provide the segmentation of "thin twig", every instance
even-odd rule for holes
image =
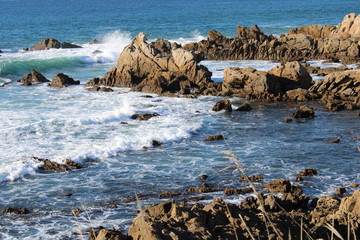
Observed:
[[[249,234],[252,240],[256,240],[255,239],[249,228],[246,223],[246,222],[240,213],[239,216],[241,220],[244,224],[245,228]]]

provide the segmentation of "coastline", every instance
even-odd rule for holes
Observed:
[[[360,105],[359,94],[360,81],[359,70],[351,70],[344,67],[324,70],[303,64],[306,60],[326,56],[310,54],[308,59],[299,54],[308,55],[307,49],[294,55],[285,53],[285,60],[298,60],[275,67],[268,71],[259,71],[255,69],[243,69],[227,68],[228,74],[222,83],[211,81],[211,72],[200,64],[202,59],[210,54],[196,47],[192,48],[171,45],[166,39],[147,44],[145,35],[138,35],[125,49],[119,57],[117,68],[112,68],[103,78],[95,78],[86,84],[87,90],[107,94],[113,92],[112,88],[130,88],[134,91],[144,92],[141,97],[152,98],[152,94],[163,97],[182,98],[199,98],[210,95],[220,98],[242,99],[241,102],[256,102],[255,112],[260,109],[262,104],[278,102],[291,105],[291,110],[305,104],[310,106],[307,111],[315,110],[315,118],[317,112],[311,105],[324,106],[329,113],[349,110],[354,118],[358,118]],[[327,228],[324,223],[337,222],[333,227],[343,236],[351,235],[350,239],[360,237],[355,233],[359,231],[360,217],[360,194],[355,182],[353,186],[345,186],[332,196],[322,197],[316,201],[308,196],[302,195],[302,190],[293,184],[295,179],[281,181],[280,190],[268,184],[267,189],[277,194],[259,194],[241,201],[240,207],[215,198],[212,203],[208,204],[209,198],[202,199],[201,193],[213,193],[217,195],[246,194],[257,191],[259,184],[253,189],[248,186],[241,188],[226,186],[218,187],[219,183],[206,181],[197,187],[186,186],[187,190],[183,192],[174,192],[170,189],[159,198],[171,199],[163,203],[140,210],[140,216],[136,218],[128,233],[134,239],[213,239],[220,236],[225,239],[236,239],[236,235],[242,239],[252,239],[252,234],[261,239],[287,239],[291,236],[296,239],[307,232],[310,236],[326,238],[335,232]],[[155,112],[129,112],[130,118],[120,122],[125,126],[132,120],[138,124],[144,124],[162,115]],[[257,28],[244,30],[248,43],[254,43],[255,49],[264,42],[271,43]],[[69,88],[80,83],[68,76],[57,75],[49,87]],[[26,88],[46,81],[36,73],[32,73],[20,81]],[[234,104],[230,103],[213,111],[219,111],[222,115],[242,118],[239,112],[233,114],[232,106],[241,107],[238,103]],[[299,124],[311,121],[307,115],[294,116],[288,115],[290,124]],[[221,41],[230,41],[219,34],[212,38],[212,31],[206,43],[202,42],[206,46],[212,41],[219,41],[215,45],[218,50]],[[157,139],[151,139],[142,150],[159,148],[163,143]],[[309,73],[325,74],[324,79],[314,83],[310,77]],[[103,230],[97,239],[111,239],[120,232],[114,231],[107,236]],[[344,55],[345,62],[358,63],[359,51],[356,56]],[[3,213],[25,214],[22,210],[4,209]],[[338,49],[328,58],[333,61],[339,61]],[[207,201],[190,206],[185,203],[194,200]],[[189,192],[194,199],[180,200]],[[268,220],[262,221],[258,214],[269,215]],[[69,168],[77,168],[75,162],[67,162]],[[268,233],[266,228],[275,222],[276,226]],[[39,169],[45,171],[61,171],[57,168]],[[311,235],[309,229],[322,225]],[[215,50],[219,55],[219,59],[224,59],[222,53]],[[73,215],[84,214],[79,206],[79,212]],[[204,115],[211,109],[202,109]],[[350,193],[344,193],[345,188],[350,189]],[[136,60],[136,64],[131,61],[133,55]],[[72,197],[68,193],[60,197]],[[109,203],[114,209],[117,203]],[[311,46],[307,46],[311,51],[316,52]],[[295,217],[296,223],[289,224]],[[258,42],[252,40],[252,33]],[[146,59],[140,54],[146,52]],[[276,55],[275,59],[279,60],[280,55]],[[305,175],[306,179],[314,177]],[[269,182],[261,182],[262,186]],[[265,225],[256,226],[260,222]],[[259,53],[254,53],[252,59]],[[193,115],[197,115],[194,108]],[[119,238],[128,239],[124,236]],[[330,141],[337,139],[326,139]],[[239,212],[243,214],[240,218]],[[351,218],[353,222],[347,221]],[[93,235],[91,231],[89,238]]]

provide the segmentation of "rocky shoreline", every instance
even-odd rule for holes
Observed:
[[[360,63],[360,15],[350,14],[345,16],[343,22],[336,26],[310,25],[291,30],[278,38],[266,35],[255,25],[252,29],[238,26],[236,38],[227,38],[214,30],[210,31],[206,40],[184,46],[161,39],[148,44],[145,34],[139,33],[119,56],[116,67],[112,68],[104,77],[91,79],[86,85],[89,91],[97,91],[112,92],[111,87],[126,87],[136,91],[158,94],[169,97],[195,97],[205,95],[245,98],[251,100],[274,102],[278,101],[295,102],[317,101],[325,105],[327,111],[352,110],[360,109],[360,70],[341,68],[323,69],[315,68],[305,63],[308,60],[321,59],[345,63]],[[97,229],[90,230],[89,239],[103,240],[108,239],[285,239],[319,238],[328,239],[333,235],[356,239],[360,236],[360,191],[357,184],[336,190],[333,195],[310,200],[309,196],[303,195],[300,187],[291,184],[289,180],[278,179],[255,187],[252,182],[258,180],[262,181],[262,177],[242,175],[242,179],[249,183],[248,187],[239,189],[229,186],[223,189],[215,188],[206,183],[206,176],[202,176],[203,183],[200,187],[190,188],[186,191],[196,196],[190,200],[202,200],[196,194],[223,191],[224,195],[253,194],[238,205],[228,203],[220,199],[214,199],[212,203],[205,205],[201,203],[187,204],[188,200],[171,200],[141,209],[126,235],[121,230]],[[205,67],[199,64],[203,59],[216,60],[271,60],[284,63],[268,71],[261,71],[251,68],[225,68],[223,82],[215,82],[211,80],[212,73]],[[48,83],[52,87],[65,87],[81,83],[62,73],[57,74],[51,81],[35,70],[18,80],[25,86],[40,83]],[[44,159],[36,159],[44,163],[38,170],[45,171],[66,171],[82,167],[71,160],[65,160],[64,165]],[[61,47],[58,41],[47,39],[27,50],[37,50]],[[314,109],[303,106],[291,116],[297,118],[314,118]],[[232,111],[231,103],[227,98],[214,105],[213,111]],[[306,169],[295,179],[300,182],[305,177],[313,177],[318,173],[314,170]],[[0,211],[4,213],[27,214],[28,210],[9,207]],[[149,113],[135,116],[132,118],[141,121],[156,117],[158,113]],[[164,192],[158,198],[174,198],[184,194],[176,192]],[[223,135],[210,136],[204,141],[220,141],[226,139]],[[324,76],[324,80],[313,81],[310,73]],[[235,156],[230,154],[238,171],[243,171]],[[251,111],[251,106],[240,106],[238,111]],[[353,194],[346,194],[346,188],[354,190]],[[154,140],[153,147],[160,146],[160,142]],[[62,47],[77,47],[63,43]],[[283,121],[289,122],[290,118]]]

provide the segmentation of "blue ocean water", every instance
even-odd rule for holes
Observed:
[[[0,239],[80,239],[79,231],[85,234],[88,227],[104,226],[127,229],[134,215],[135,203],[123,203],[126,196],[134,197],[134,192],[149,195],[141,201],[145,205],[160,201],[157,194],[170,190],[183,192],[187,188],[201,185],[198,175],[209,174],[209,183],[216,187],[243,186],[231,172],[219,173],[229,164],[222,151],[234,151],[250,174],[258,173],[264,176],[266,181],[278,178],[288,178],[293,181],[297,172],[309,167],[318,169],[320,176],[307,179],[301,183],[305,193],[316,196],[332,193],[335,188],[347,186],[351,183],[360,183],[359,167],[360,125],[354,112],[329,113],[322,106],[313,104],[318,109],[314,120],[283,124],[282,119],[289,117],[298,105],[250,103],[255,111],[244,113],[215,113],[209,110],[220,97],[201,97],[197,99],[167,98],[160,97],[144,98],[142,93],[133,93],[126,89],[115,89],[114,93],[88,92],[83,85],[90,79],[103,76],[116,62],[118,55],[137,33],[145,32],[149,39],[164,38],[181,43],[196,41],[206,38],[207,32],[214,29],[230,37],[236,35],[236,25],[249,26],[256,24],[266,33],[278,35],[298,26],[312,24],[336,24],[342,21],[344,15],[352,12],[359,13],[358,1],[307,1],[284,0],[273,1],[259,0],[252,1],[238,0],[221,1],[208,0],[158,1],[142,0],[130,1],[10,0],[0,0],[0,75],[0,83],[11,82],[0,89],[0,207],[27,207],[31,213],[22,217],[0,213]],[[61,71],[80,81],[81,85],[56,90],[45,85],[25,87],[16,82],[34,67],[49,79]],[[212,71],[214,80],[221,82],[224,66],[249,67],[268,70],[279,63],[267,61],[202,61]],[[62,173],[41,173],[37,169],[40,163],[32,158],[34,156],[60,161],[69,158],[84,165],[83,169]],[[80,45],[82,49],[59,49],[35,52],[23,52],[22,48],[29,47],[48,37]],[[130,119],[130,115],[141,112],[158,112],[159,116],[143,123]],[[207,135],[223,134],[228,140],[209,144],[203,141]],[[342,138],[340,143],[330,145],[324,142],[337,137]],[[220,192],[204,195],[207,202],[213,196],[226,197]],[[158,148],[152,148],[152,140],[162,141],[163,145]],[[240,202],[245,196],[228,197],[229,201]],[[96,38],[104,43],[90,46],[88,42]],[[233,106],[238,106],[246,100],[233,98]],[[80,208],[81,212],[77,219],[71,212],[75,208]],[[119,206],[115,209],[107,207],[113,202]],[[322,62],[312,62],[324,66]],[[70,197],[61,196],[71,193]],[[100,49],[100,54],[93,53]]]

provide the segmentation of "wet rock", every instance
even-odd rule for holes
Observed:
[[[162,145],[163,144],[159,141],[155,140],[152,141],[152,146],[154,147],[158,147]]]
[[[91,45],[95,44],[99,44],[104,43],[102,41],[95,39],[94,39],[88,43]]]
[[[246,103],[244,103],[238,107],[235,111],[251,111],[252,109],[253,108],[249,105],[251,104]]]
[[[216,111],[216,112],[224,110],[228,112],[232,112],[232,110],[231,101],[227,99],[224,99],[218,102],[213,106],[212,111]]]
[[[31,73],[29,73],[23,76],[21,80],[18,81],[22,83],[22,85],[27,86],[31,85],[33,83],[39,83],[46,82],[50,82],[49,80],[45,78],[42,74],[38,72],[34,69],[32,69]]]
[[[295,180],[297,182],[303,181],[303,178],[302,177],[298,175]]]
[[[121,230],[109,229],[102,229],[98,231],[96,231],[96,232],[92,230],[89,235],[88,239],[91,240],[129,240],[129,239]]]
[[[35,45],[27,49],[28,50],[32,51],[43,50],[47,50],[53,48],[59,49],[61,47],[61,43],[57,40],[52,38],[46,38]]]
[[[99,54],[103,53],[103,52],[99,50],[96,50],[91,53],[95,55]]]
[[[340,141],[340,138],[335,138],[337,139],[334,139],[326,141],[328,143],[340,143],[341,139]]]
[[[61,164],[51,161],[47,159],[39,159],[37,160],[42,161],[43,165],[38,167],[40,169],[38,170],[51,171],[61,171],[59,172],[67,171],[71,169],[81,169],[82,167],[81,165],[69,159],[67,159],[65,160],[65,164]]]
[[[354,188],[358,188],[359,186],[359,184],[354,183],[349,185],[351,186],[349,187]]]
[[[131,119],[142,121],[148,120],[154,117],[159,116],[159,114],[157,113],[143,113],[139,114],[133,114],[131,117]]]
[[[317,170],[313,169],[304,169],[304,170],[299,172],[298,175],[299,176],[317,176],[318,174]]]
[[[209,193],[214,192],[221,191],[221,189],[209,187],[210,186],[200,186],[202,187],[194,188],[190,188],[186,190],[186,192],[193,193]]]
[[[283,100],[295,102],[305,102],[314,100],[318,98],[318,95],[311,92],[305,89],[298,88],[296,89],[287,91],[283,97]]]
[[[208,179],[208,175],[202,174],[204,175],[200,175],[199,179],[202,181],[206,181]]]
[[[62,73],[58,73],[54,78],[52,78],[51,82],[48,86],[61,88],[66,87],[70,85],[79,85],[80,83],[80,81],[76,81],[68,76]]]
[[[256,182],[261,181],[265,178],[264,177],[258,174],[256,174],[249,177],[246,177],[246,175],[242,175],[239,179],[239,181],[243,182],[247,182],[249,180],[252,182]]]
[[[311,119],[315,117],[315,113],[314,109],[305,105],[301,106],[300,107],[297,111],[294,112],[292,117],[295,118],[306,118]]]
[[[5,213],[10,213],[15,215],[19,215],[28,214],[30,213],[28,209],[24,208],[18,208],[9,207],[1,209],[0,208],[0,212]]]
[[[114,90],[110,88],[106,87],[105,87],[93,86],[95,87],[87,88],[88,91],[93,91],[108,92],[114,92]]]
[[[120,124],[125,125],[130,124],[128,122],[122,121],[121,120]]]
[[[175,192],[166,191],[166,192],[161,193],[159,194],[159,198],[166,198],[175,197],[181,195],[181,193]]]
[[[286,118],[281,122],[288,123],[289,123],[293,121],[293,119],[291,118]]]
[[[335,195],[341,195],[345,193],[346,192],[346,188],[337,188],[334,192]]]
[[[204,141],[214,141],[225,140],[225,137],[222,135],[214,135],[206,137]]]
[[[81,213],[81,209],[77,208],[73,209],[72,209],[71,213],[75,216],[77,216]]]
[[[78,48],[82,48],[82,47],[77,45],[66,42],[63,42],[61,45],[61,46],[63,49]]]
[[[223,192],[226,195],[235,195],[251,193],[253,192],[253,189],[251,188],[245,188],[237,189],[232,186],[227,187]]]

